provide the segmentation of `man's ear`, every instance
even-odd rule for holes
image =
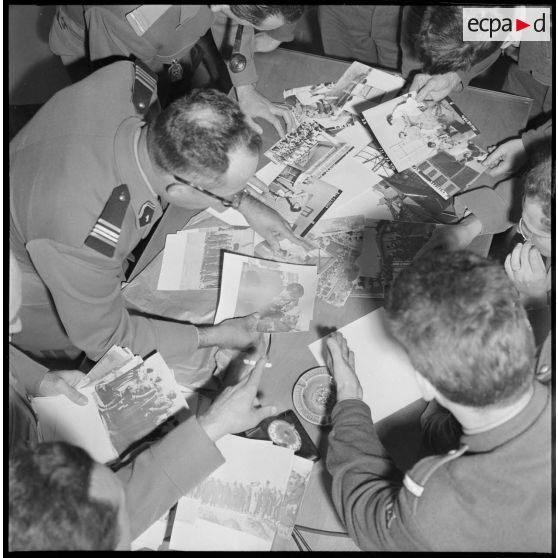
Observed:
[[[414,371],[415,375],[415,378],[423,399],[426,401],[430,401],[434,399],[437,393],[436,388],[423,376],[415,369]]]
[[[166,194],[168,201],[172,204],[175,202],[180,201],[187,197],[191,194],[192,189],[186,185],[178,183],[171,183],[166,188]]]

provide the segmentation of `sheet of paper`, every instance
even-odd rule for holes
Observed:
[[[260,312],[260,319],[257,327],[258,331],[276,332],[307,331],[313,318],[314,302],[317,285],[317,267],[310,265],[287,264],[225,252],[223,260],[221,286],[218,306],[215,317],[216,324],[228,318],[248,315],[254,312]]]
[[[414,378],[414,371],[409,359],[401,345],[396,342],[387,329],[384,320],[384,309],[380,308],[339,329],[346,339],[350,349],[354,351],[356,372],[363,390],[363,399],[370,407],[373,420],[379,421],[420,398],[421,394]],[[325,365],[324,354],[327,349],[324,340],[320,339],[308,346],[319,365]]]
[[[280,509],[287,487],[292,468],[294,455],[291,450],[256,440],[229,435],[215,443],[227,461],[179,501],[170,542],[170,550],[270,550],[276,532]]]
[[[85,388],[81,391],[88,396],[88,404],[84,406],[71,402],[66,396],[62,395],[47,397],[37,397],[32,400],[32,406],[37,414],[42,441],[64,441],[82,448],[88,452],[95,460],[101,463],[106,463],[115,459],[118,455],[103,424],[94,400],[91,394],[94,388]]]
[[[158,550],[163,541],[167,525],[168,513],[155,522],[131,543],[131,551],[140,550]]]
[[[365,186],[365,188],[345,202],[347,203],[342,203],[342,195],[332,206],[325,215],[328,218],[334,218],[349,217],[355,215],[362,215],[366,218],[383,219],[394,219],[391,213],[383,195],[369,187]]]
[[[157,290],[196,290],[217,289],[219,285],[221,253],[224,249],[253,256],[254,251],[254,232],[251,228],[221,227],[210,227],[203,229],[195,229],[180,231],[173,235],[167,235]]]

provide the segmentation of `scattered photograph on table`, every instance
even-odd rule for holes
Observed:
[[[285,495],[279,512],[276,539],[290,537],[295,524],[298,511],[308,485],[313,464],[310,460],[295,455],[293,459],[293,467],[289,478]]]
[[[372,138],[368,144],[353,155],[354,159],[363,165],[372,172],[381,177],[388,177],[394,174],[397,170],[376,139]]]
[[[448,96],[437,103],[416,102],[416,92],[411,92],[367,110],[363,114],[377,140],[398,171],[402,171],[427,159],[440,150],[448,150],[477,136],[479,131]]]
[[[341,190],[321,180],[306,177],[300,169],[287,164],[268,186],[269,191],[259,195],[254,195],[262,202],[276,210],[291,226],[293,231],[300,236],[305,236],[341,194]]]
[[[357,261],[360,269],[360,274],[353,287],[351,296],[356,296],[370,298],[384,298],[386,290],[399,272],[411,263],[415,255],[429,240],[435,230],[436,224],[402,222],[379,220],[367,220],[366,227],[363,232],[363,249]]]
[[[347,110],[351,111],[355,110],[359,112],[364,109],[386,101],[394,96],[404,85],[404,80],[400,77],[380,70],[374,69],[359,62],[353,62],[331,89],[327,93],[327,99],[336,111]],[[365,107],[361,105],[365,102]]]
[[[294,457],[292,451],[276,446],[271,443],[228,435],[216,444],[226,461],[208,477],[197,485],[179,500],[171,541],[171,549],[225,550],[222,539],[234,537],[236,546],[230,546],[228,550],[270,550],[281,516],[282,506],[293,464]],[[195,539],[200,527],[213,536],[202,541]]]
[[[478,178],[479,172],[467,165],[460,163],[453,157],[441,150],[428,159],[401,172],[392,175],[373,185],[372,189],[383,194],[394,220],[438,222],[450,223],[455,221],[456,215],[452,208],[452,198],[462,191]]]
[[[356,115],[347,111],[336,112],[333,107],[327,96],[328,92],[333,86],[335,82],[330,82],[297,88],[284,91],[283,95],[286,103],[292,112],[297,124],[314,121],[320,124],[329,134],[334,135],[344,128],[354,125],[358,119]]]
[[[304,122],[266,151],[264,155],[274,163],[279,164],[289,165],[303,172],[307,176],[317,179],[333,168],[343,157],[354,148],[350,145],[338,142],[319,124],[315,122]]]
[[[254,231],[250,228],[216,227],[203,229],[185,230],[172,235],[167,235],[157,290],[193,290],[216,289],[219,285],[221,253],[223,249],[249,255],[253,254]]]
[[[134,442],[142,438],[179,410],[187,406],[171,371],[166,365],[160,354],[157,353],[141,364],[125,372],[119,371],[107,375],[95,384],[93,395],[98,407],[100,415],[115,449],[120,454]]]
[[[316,297],[336,307],[342,307],[350,296],[352,289],[360,274],[360,268],[357,262],[362,250],[363,234],[363,228],[359,229],[329,233],[318,236],[312,236],[311,240],[320,246],[320,264],[318,270],[318,285]]]
[[[225,252],[224,257],[219,303],[215,317],[215,324],[227,318],[245,316],[256,312],[260,312],[260,319],[256,330],[264,332],[283,332],[308,331],[313,314],[317,282],[317,267],[313,265],[299,265],[266,260]]]
[[[287,239],[282,239],[279,243],[280,248],[278,252],[274,252],[266,241],[259,242],[254,248],[254,255],[261,258],[284,262],[311,265],[319,265],[320,252],[319,248],[308,250],[301,246],[292,242]]]

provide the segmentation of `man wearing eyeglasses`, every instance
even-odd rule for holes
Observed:
[[[232,319],[215,326],[196,327],[189,324],[131,315],[124,306],[121,290],[126,260],[139,241],[147,236],[168,203],[184,209],[184,222],[209,206],[232,204],[242,212],[252,227],[276,246],[282,237],[304,245],[275,211],[241,191],[258,165],[261,140],[235,102],[215,90],[198,90],[172,104],[147,124],[144,118],[154,97],[155,79],[148,69],[125,60],[103,68],[78,83],[63,90],[50,99],[10,143],[10,246],[22,269],[23,281],[22,333],[13,336],[13,344],[37,358],[61,357],[76,358],[83,352],[95,362],[114,344],[129,347],[133,352],[144,356],[157,349],[170,366],[191,356],[198,348],[213,346],[243,349],[257,343],[256,316]]]

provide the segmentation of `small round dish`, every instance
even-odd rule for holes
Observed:
[[[288,422],[283,420],[274,420],[268,426],[267,431],[270,438],[275,444],[297,451],[302,447],[302,441],[300,435],[296,430],[295,426]]]
[[[320,366],[305,371],[298,379],[293,388],[293,403],[296,410],[304,419],[313,424],[323,426],[331,425],[331,412],[336,400],[336,393],[334,381],[326,366]]]

